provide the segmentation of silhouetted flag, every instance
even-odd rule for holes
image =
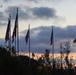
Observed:
[[[76,41],[76,37],[73,41],[74,44]]]
[[[53,43],[53,27],[52,25],[52,29],[50,41],[50,45],[54,44]]]
[[[6,29],[5,41],[6,43],[9,39],[9,35],[10,29],[10,18],[9,16],[8,22],[7,31]]]
[[[12,36],[12,44],[14,42],[14,38],[16,38],[16,35],[18,27],[18,11],[17,9],[16,19],[15,20],[15,24]]]
[[[25,37],[26,44],[27,46],[29,36],[29,28]]]

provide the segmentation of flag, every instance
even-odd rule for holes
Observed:
[[[76,41],[76,37],[73,41],[74,44]]]
[[[26,44],[27,46],[29,36],[29,28],[25,37]]]
[[[16,38],[16,35],[18,27],[18,8],[17,10],[16,19],[15,20],[15,24],[12,36],[12,44],[14,42],[14,38]]]
[[[10,28],[10,16],[9,16],[7,29],[6,32],[5,38],[5,42],[7,42],[9,40],[9,36]]]
[[[50,45],[54,44],[53,43],[53,27],[52,25],[52,29],[50,41]]]

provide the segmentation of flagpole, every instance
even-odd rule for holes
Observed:
[[[61,70],[62,68],[62,42],[60,47],[61,59]]]
[[[53,33],[51,34],[53,34],[52,45],[52,50],[53,62],[53,70],[55,66],[54,59],[54,36],[53,25],[52,28]]]
[[[17,50],[16,39],[17,38],[13,38],[15,39],[15,45],[14,43],[15,47],[15,50]]]
[[[9,52],[10,50],[10,25],[9,27],[9,36],[8,47]],[[10,15],[9,13],[8,24],[10,24]]]
[[[30,23],[29,25],[29,65],[30,63]]]
[[[9,49],[11,53],[11,14],[9,14],[10,23],[10,27],[9,38]]]
[[[19,56],[19,27],[18,24],[17,24],[17,52],[18,52],[18,56]],[[17,15],[18,15],[18,8],[17,8]],[[18,18],[17,18],[17,23],[18,23]],[[17,17],[18,17],[18,16]]]

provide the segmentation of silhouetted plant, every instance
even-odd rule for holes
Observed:
[[[32,53],[32,57],[34,60],[35,55],[36,54]]]
[[[38,63],[42,65],[46,64],[45,63],[45,61],[43,55],[38,59]]]
[[[15,50],[14,46],[12,46],[12,51],[11,52],[12,56],[16,56],[16,48]]]
[[[50,50],[46,49],[45,52],[44,56],[45,54],[45,62],[46,60],[45,64],[49,64],[50,63],[49,58]]]
[[[71,51],[70,48],[70,41],[67,41],[65,44],[64,53],[66,54],[65,59],[66,63],[69,69],[70,65],[68,57]]]

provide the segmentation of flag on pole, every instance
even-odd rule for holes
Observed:
[[[53,27],[52,25],[52,29],[50,41],[50,45],[54,44],[53,43]]]
[[[27,46],[29,36],[29,28],[25,37],[26,44]]]
[[[15,24],[12,36],[12,44],[14,42],[14,38],[16,38],[16,35],[18,27],[18,8],[17,10],[15,22]]]
[[[7,42],[9,40],[9,36],[10,28],[10,16],[9,16],[7,29],[6,32],[5,38],[5,42]]]
[[[74,44],[76,41],[76,37],[73,41]]]

